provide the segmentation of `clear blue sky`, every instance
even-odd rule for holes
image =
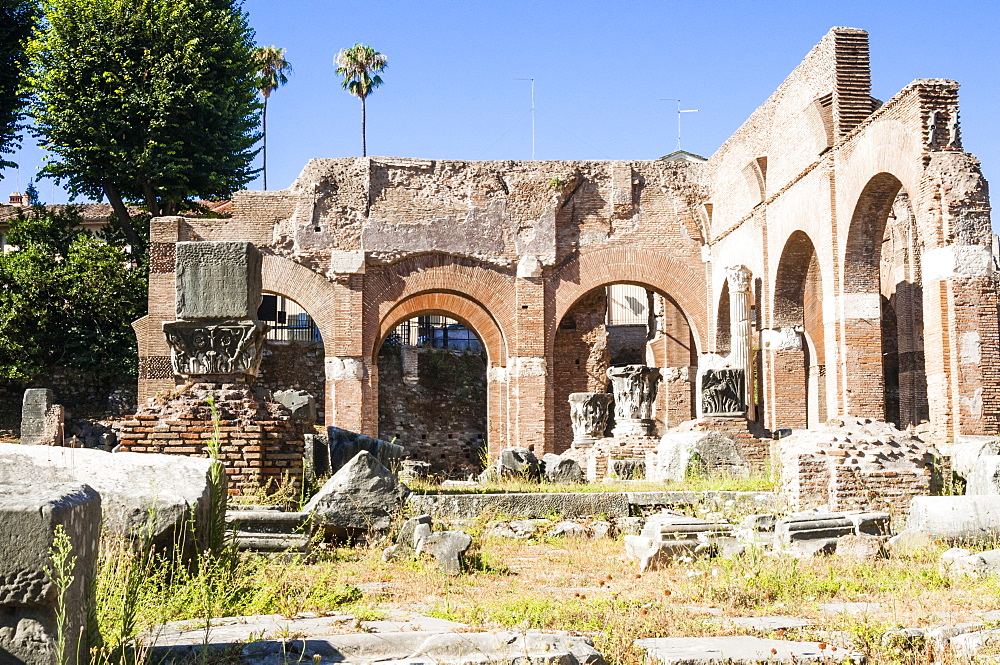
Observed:
[[[673,151],[676,145],[676,105],[659,98],[680,97],[685,108],[700,110],[683,117],[683,148],[709,156],[770,93],[832,25],[858,27],[870,32],[874,96],[885,101],[913,78],[951,78],[960,82],[964,147],[981,158],[987,178],[1000,188],[1000,11],[994,1],[947,2],[905,1],[648,1],[545,0],[494,2],[478,0],[247,0],[245,6],[260,44],[284,47],[295,70],[288,85],[273,93],[269,105],[269,185],[272,190],[288,186],[309,158],[360,155],[360,103],[340,89],[331,60],[339,49],[361,41],[389,56],[384,85],[368,99],[368,148],[371,155],[464,159],[527,159],[531,157],[530,88],[525,78],[536,78],[537,159],[652,159]],[[24,186],[43,156],[28,144],[19,156],[20,174],[6,171],[3,185],[10,191]],[[44,200],[57,203],[67,196],[45,181],[39,186]]]

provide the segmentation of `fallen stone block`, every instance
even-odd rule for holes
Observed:
[[[518,447],[513,447],[502,450],[495,466],[496,472],[501,479],[506,478],[537,480],[541,474],[541,467],[539,462],[532,451],[526,448]]]
[[[367,451],[363,450],[332,476],[304,507],[302,511],[314,514],[330,535],[343,535],[384,532],[388,530],[410,492],[394,475]]]
[[[942,572],[950,576],[965,576],[977,578],[1000,573],[1000,549],[977,553],[973,553],[967,549],[951,548],[942,554],[940,561]]]
[[[985,649],[990,649],[993,653],[1000,644],[1000,629],[990,629],[964,633],[949,638],[949,646],[955,655],[970,659]]]
[[[732,525],[720,522],[712,522],[701,519],[666,513],[660,513],[647,518],[640,535],[659,540],[703,540],[718,537],[728,537],[732,532]]]
[[[1000,539],[1000,496],[924,496],[912,498],[910,511],[905,530],[891,540],[894,552],[913,549],[930,542],[939,541],[955,545],[962,544],[991,543]]]
[[[543,456],[542,462],[542,466],[545,478],[549,482],[557,484],[577,484],[585,482],[585,473],[577,461],[570,458],[549,453]]]
[[[430,554],[438,560],[440,571],[448,575],[459,575],[463,570],[464,557],[472,543],[472,537],[460,531],[439,531],[432,533],[420,541],[416,551],[417,556],[422,552]]]
[[[749,473],[749,466],[741,456],[735,442],[730,438],[719,432],[713,431],[668,431],[663,436],[653,455],[650,456],[651,464],[647,470],[648,478],[655,481],[682,481],[692,475],[717,474],[738,477],[746,477]]]
[[[966,477],[966,495],[1000,495],[1000,455],[987,455],[978,458],[976,466]]]
[[[549,531],[547,535],[554,537],[585,538],[591,535],[585,526],[575,522],[569,521],[560,521]]]
[[[422,540],[431,534],[432,522],[431,516],[426,514],[409,519],[403,523],[394,545],[387,548],[383,551],[383,560],[389,561],[395,558],[414,555]]]
[[[854,523],[843,514],[821,514],[807,513],[787,517],[779,520],[775,526],[775,545],[787,547],[798,541],[828,540],[856,533]]]
[[[96,490],[102,499],[103,527],[107,532],[149,539],[158,550],[172,547],[180,538],[188,520],[193,518],[196,531],[201,534],[207,528],[210,512],[211,485],[210,480],[211,460],[200,458],[144,453],[109,453],[101,450],[35,446],[0,443],[0,484],[22,484],[27,477],[41,482],[82,483]]]
[[[861,561],[874,561],[886,557],[885,544],[887,537],[862,534],[852,534],[837,539],[836,554],[841,557]]]
[[[981,458],[988,456],[995,456],[1000,455],[1000,438],[993,436],[960,435],[957,440],[943,451],[950,457],[952,471],[968,481],[973,473],[979,467]],[[973,494],[967,490],[966,494]]]
[[[691,561],[697,556],[710,554],[711,547],[707,544],[694,539],[674,540],[656,540],[652,538],[641,536],[626,536],[624,540],[626,556],[637,563],[640,572],[667,566],[680,562]]]
[[[763,662],[772,663],[805,663],[814,662],[835,663],[849,660],[855,664],[862,664],[866,660],[863,654],[814,642],[799,642],[742,636],[699,638],[653,638],[637,640],[635,644],[646,653],[645,663],[664,665],[719,665],[731,663],[735,664],[756,665]]]
[[[25,484],[23,480],[15,485],[0,485],[0,595],[0,662],[30,665],[54,665],[57,661],[57,644],[61,639],[66,662],[72,665],[86,662],[87,644],[81,642],[81,636],[86,634],[88,613],[94,609],[93,587],[95,581],[101,518],[101,499],[97,492],[83,484],[69,483]],[[67,536],[70,549],[64,579],[72,579],[60,600],[58,586],[52,576],[60,573],[50,556],[57,539],[57,528]],[[61,638],[57,615],[60,605],[64,608],[65,616]]]

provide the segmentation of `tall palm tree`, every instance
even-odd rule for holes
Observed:
[[[286,74],[293,72],[290,64],[285,58],[286,49],[273,46],[265,46],[255,49],[254,56],[258,69],[257,86],[264,100],[262,113],[263,157],[263,184],[265,191],[267,187],[267,164],[266,123],[267,102],[270,95],[274,90],[288,82]]]
[[[343,76],[342,87],[350,93],[360,98],[362,107],[362,156],[366,156],[366,111],[365,102],[368,95],[375,89],[382,85],[383,81],[378,74],[383,71],[387,64],[386,56],[376,51],[371,47],[356,43],[354,46],[343,50],[338,53],[334,61],[337,66],[336,73]]]

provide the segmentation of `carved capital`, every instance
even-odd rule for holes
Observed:
[[[174,373],[182,376],[238,374],[257,376],[259,369],[267,325],[259,321],[226,321],[209,323],[201,322],[176,321],[163,323],[163,329],[171,349],[171,359]]]
[[[603,438],[606,427],[612,401],[612,395],[607,393],[572,393],[569,395],[570,415],[574,435],[573,440],[573,447],[582,447],[592,445],[598,439]]]
[[[745,369],[709,369],[702,374],[701,387],[702,409],[704,415],[725,415],[730,416],[745,415],[747,408],[745,392]]]

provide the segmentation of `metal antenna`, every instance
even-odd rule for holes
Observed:
[[[681,113],[698,112],[698,109],[682,110],[681,107],[681,100],[676,98],[661,98],[660,101],[677,101],[677,150],[681,151]]]
[[[531,81],[531,114],[532,136],[532,143],[531,160],[535,160],[535,78],[517,78],[514,80],[525,81]]]

